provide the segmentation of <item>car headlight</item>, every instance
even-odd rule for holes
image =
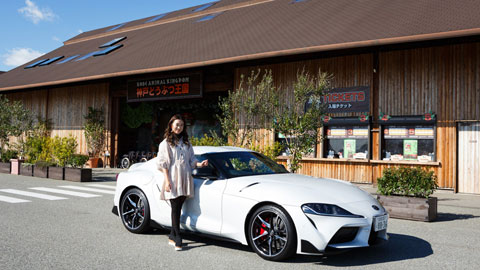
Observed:
[[[357,218],[363,218],[363,216],[359,215],[352,214],[352,213],[336,205],[329,204],[313,203],[309,203],[302,205],[302,209],[304,213],[317,215],[328,216],[342,217]]]

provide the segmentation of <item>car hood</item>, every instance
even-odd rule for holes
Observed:
[[[229,179],[228,186],[226,192],[232,195],[254,198],[261,198],[262,201],[270,198],[280,202],[292,205],[297,205],[308,202],[313,202],[337,204],[339,203],[346,204],[363,201],[375,201],[373,197],[368,193],[357,187],[349,182],[335,179],[325,178],[319,178],[297,174],[288,173],[284,174],[275,174],[239,177]]]

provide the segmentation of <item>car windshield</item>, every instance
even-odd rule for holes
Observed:
[[[243,176],[260,175],[266,174],[289,173],[286,169],[272,160],[258,153],[252,152],[225,152],[223,153],[208,154],[208,159],[212,161],[219,169],[225,173],[228,178]]]

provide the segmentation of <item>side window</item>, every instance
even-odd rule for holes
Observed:
[[[206,168],[210,169],[214,171],[216,176],[219,177],[219,173],[217,169],[215,167],[209,159],[209,163],[207,167],[203,167]],[[195,155],[196,159],[197,157],[198,162],[201,162],[207,159],[205,156],[201,155]],[[200,168],[200,170],[202,169],[204,168]]]

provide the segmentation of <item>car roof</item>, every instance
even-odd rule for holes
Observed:
[[[199,155],[208,153],[212,153],[231,152],[236,152],[240,151],[247,152],[252,152],[252,150],[247,149],[238,147],[226,146],[194,146],[193,149],[195,154]]]

